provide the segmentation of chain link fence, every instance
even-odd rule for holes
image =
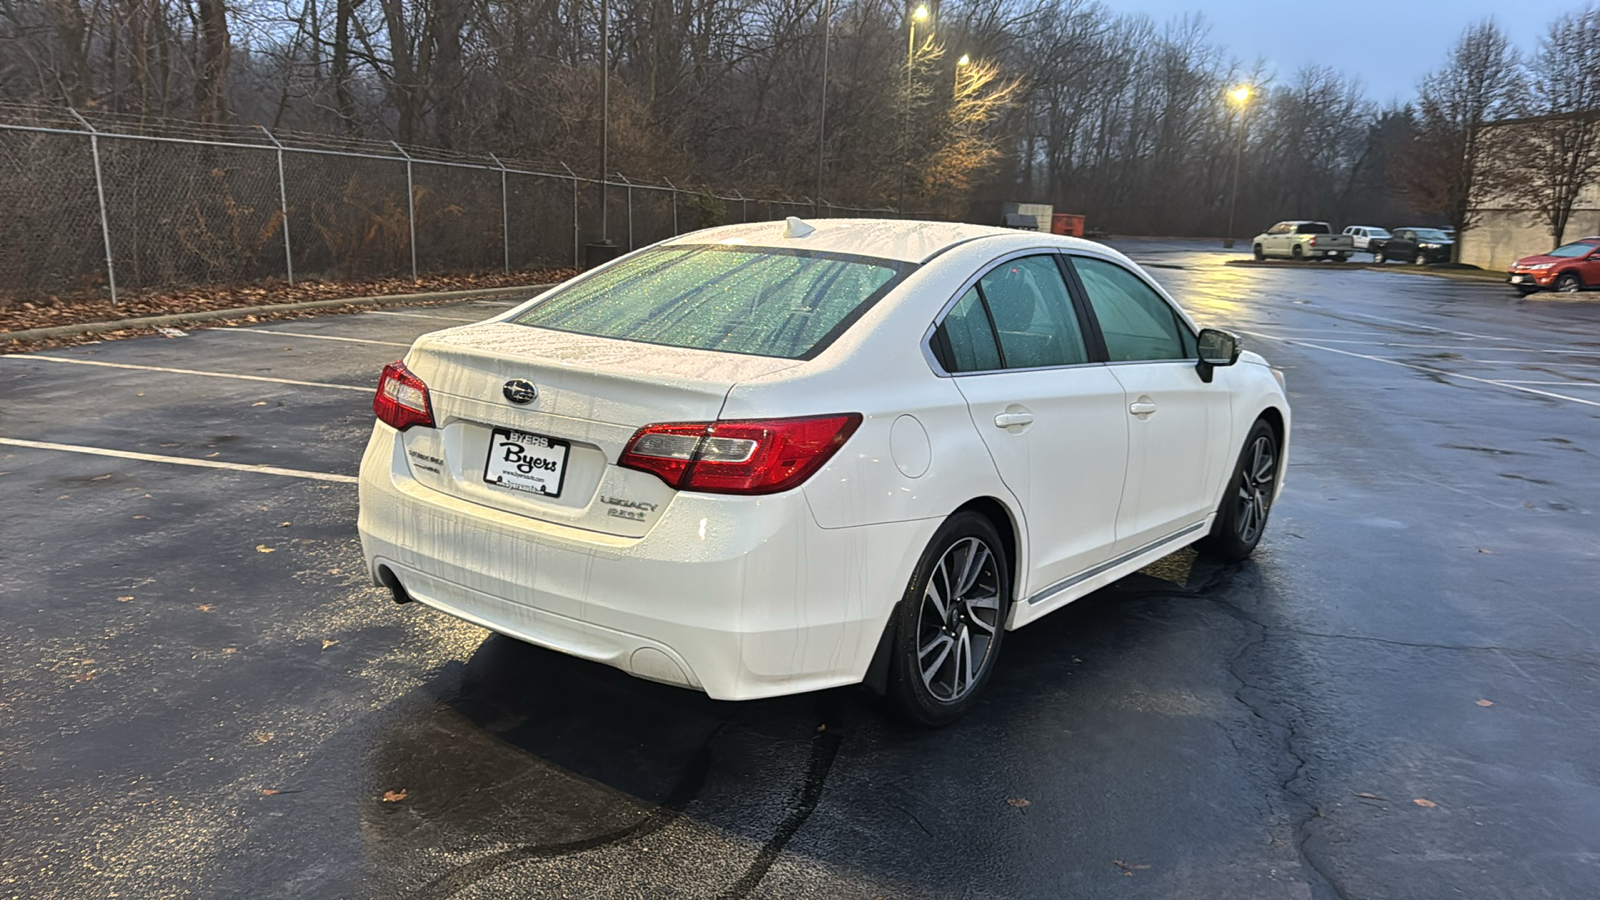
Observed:
[[[269,280],[346,280],[581,267],[585,245],[607,237],[625,251],[709,225],[780,219],[788,215],[901,217],[896,209],[845,206],[817,200],[632,179],[620,174],[602,180],[578,175],[565,165],[482,157],[323,135],[269,132],[266,128],[140,120],[55,108],[0,106],[0,228],[0,304],[44,297],[112,299],[134,292]]]

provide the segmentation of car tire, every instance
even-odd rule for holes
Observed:
[[[1413,260],[1414,265],[1419,265],[1417,266],[1425,265],[1427,261],[1424,253],[1418,250]]]
[[[1380,249],[1372,252],[1374,264],[1381,265],[1387,261],[1383,251]]]
[[[1264,261],[1266,257],[1262,245],[1256,243],[1253,247],[1253,256],[1255,261]]]
[[[1559,275],[1554,284],[1554,288],[1557,292],[1568,293],[1573,293],[1580,292],[1583,287],[1580,279],[1575,273],[1570,272]]]
[[[1342,253],[1335,253],[1331,255],[1331,260],[1336,263],[1342,263],[1346,261],[1348,257]]]
[[[1302,259],[1303,255],[1303,248],[1297,244],[1292,247],[1291,254],[1294,260],[1298,261]]]
[[[1230,562],[1242,561],[1252,554],[1265,530],[1281,465],[1278,436],[1265,419],[1258,419],[1248,434],[1221,501],[1211,531],[1197,544],[1197,549]]]
[[[1011,590],[1011,570],[999,533],[987,517],[970,511],[957,513],[943,523],[922,555],[892,619],[895,630],[887,695],[900,715],[923,726],[943,726],[961,717],[974,705],[994,670],[1005,629]],[[975,656],[978,660],[976,671],[971,666]],[[947,602],[954,595],[956,604]]]

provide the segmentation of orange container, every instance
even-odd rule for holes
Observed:
[[[1081,237],[1084,235],[1085,216],[1076,214],[1054,213],[1052,217],[1052,225],[1051,230],[1054,234]]]

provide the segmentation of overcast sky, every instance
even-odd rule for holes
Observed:
[[[1532,49],[1549,22],[1561,14],[1582,9],[1582,3],[1571,0],[1522,0],[1514,4],[1499,0],[1378,0],[1371,2],[1272,3],[1257,0],[1105,0],[1116,13],[1146,13],[1161,22],[1203,9],[1213,39],[1248,64],[1262,57],[1283,81],[1304,63],[1326,64],[1362,79],[1369,97],[1382,103],[1413,96],[1418,79],[1443,61],[1445,55],[1467,24],[1492,15],[1520,49]]]

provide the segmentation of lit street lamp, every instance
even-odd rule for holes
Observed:
[[[953,91],[953,98],[959,98],[961,71],[972,63],[969,54],[962,54],[956,62],[956,70]]]
[[[1239,109],[1238,137],[1227,230],[1224,241],[1224,248],[1231,248],[1234,244],[1234,227],[1240,167],[1245,139],[1249,103],[1253,95],[1253,88],[1248,84],[1241,84],[1228,93],[1229,100]]]
[[[910,165],[911,148],[910,143],[911,111],[915,49],[916,23],[928,20],[930,13],[927,4],[919,4],[909,15],[908,51],[906,64],[905,105],[903,132],[904,154],[897,205],[902,218],[905,213],[905,200],[906,170]]]

